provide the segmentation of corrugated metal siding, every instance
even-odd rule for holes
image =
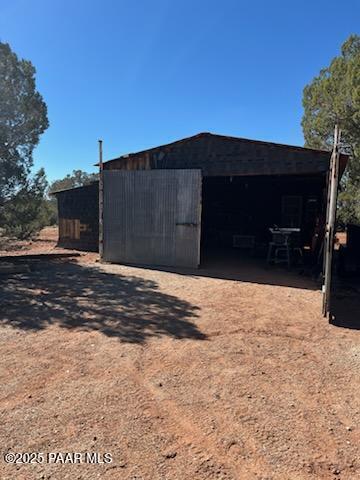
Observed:
[[[173,266],[197,267],[199,262],[200,241],[201,205],[201,170],[159,170],[157,171],[104,171],[104,260],[113,262]]]

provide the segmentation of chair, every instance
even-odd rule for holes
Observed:
[[[289,240],[289,234],[279,231],[270,229],[272,236],[272,241],[269,243],[267,259],[267,263],[270,264],[271,262],[278,263],[287,263],[288,268],[290,268],[291,256],[291,251],[290,253],[291,248]],[[284,257],[279,256],[280,253],[285,253]]]

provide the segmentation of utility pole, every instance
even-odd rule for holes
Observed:
[[[102,144],[102,140],[98,140],[99,146],[99,251],[100,263],[103,259],[104,234],[103,231],[103,202],[104,196],[103,173],[103,157]]]

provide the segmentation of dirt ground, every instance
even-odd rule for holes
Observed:
[[[135,480],[236,479],[246,480],[355,479],[360,478],[360,308],[356,296],[344,292],[339,301],[349,300],[351,308],[343,308],[334,325],[321,317],[321,294],[313,280],[278,270],[270,272],[259,266],[245,268],[237,276],[235,265],[226,276],[220,266],[192,272],[171,272],[96,263],[96,254],[88,254],[72,260],[30,262],[32,272],[1,277],[0,361],[0,442],[1,446],[0,479],[131,479]],[[8,452],[110,452],[114,462],[99,464],[6,464],[3,457]],[[53,250],[55,237],[47,231],[25,251]]]
[[[69,253],[68,249],[59,248],[56,246],[58,237],[58,228],[53,226],[49,227],[46,227],[41,231],[37,237],[32,240],[11,240],[3,239],[0,243],[0,256],[20,256],[29,254],[33,255],[40,254]],[[98,258],[98,255],[90,252],[84,253],[82,251],[82,263],[93,262]]]
[[[57,239],[58,232],[56,227],[45,227],[40,233],[37,238],[31,241],[25,240],[15,240],[9,241],[4,239],[0,243],[0,255],[12,254],[13,255],[22,255],[28,253],[38,253],[36,252],[45,253],[50,252],[55,250]]]

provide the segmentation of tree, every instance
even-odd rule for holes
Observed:
[[[98,174],[94,173],[88,173],[81,170],[73,170],[72,175],[68,174],[62,179],[56,180],[52,183],[50,187],[49,192],[50,193],[60,190],[68,189],[82,186],[87,185],[98,179]]]
[[[360,224],[360,191],[359,184],[355,184],[348,180],[339,195],[338,204],[339,217],[339,221],[345,225],[348,224]]]
[[[49,224],[49,220],[50,212],[47,205],[47,201],[44,197],[48,184],[46,178],[44,169],[40,169],[33,177],[29,177],[24,184],[16,193],[9,202],[7,202],[2,214],[2,227],[6,236],[22,239],[28,238],[45,226]]]
[[[7,43],[0,43],[0,205],[15,194],[18,187],[24,184],[33,164],[32,153],[38,143],[40,135],[48,128],[47,107],[35,86],[35,69],[29,61],[19,59]]]
[[[39,141],[40,135],[48,128],[47,108],[40,94],[36,89],[35,80],[35,69],[29,61],[19,59],[7,43],[0,43],[0,225],[8,234],[11,230],[13,235],[19,235],[24,238],[33,231],[37,222],[35,216],[40,213],[39,207],[40,197],[44,195],[45,173],[41,169],[33,178],[29,177],[33,164],[33,151]],[[37,224],[41,224],[40,218]]]
[[[341,186],[342,190],[339,196],[339,221],[360,223],[360,93],[360,35],[351,35],[342,46],[340,55],[332,60],[329,66],[321,70],[318,76],[313,79],[311,83],[304,88],[303,98],[304,113],[302,123],[306,147],[331,149],[333,138],[334,125],[338,123],[342,131],[341,150],[351,155],[348,167]]]

